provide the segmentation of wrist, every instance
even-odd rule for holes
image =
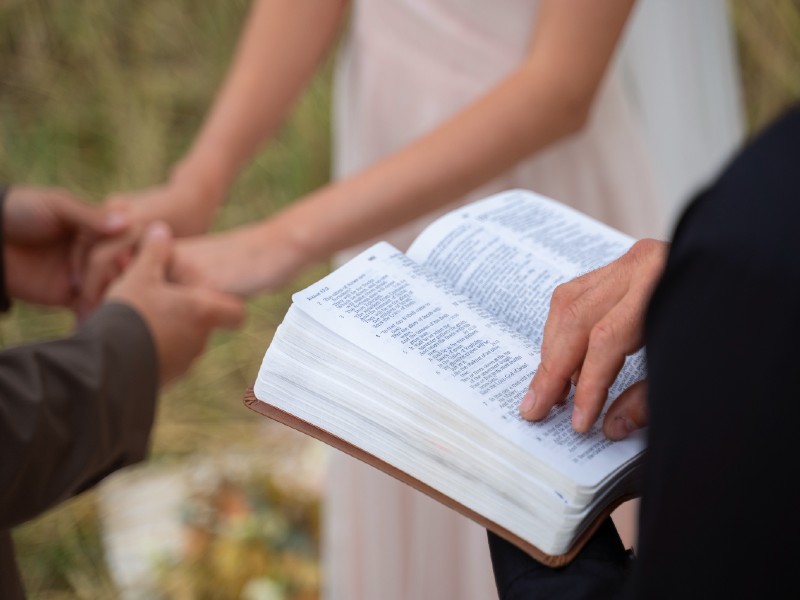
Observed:
[[[168,183],[170,187],[188,192],[187,197],[191,198],[199,207],[206,207],[215,210],[221,205],[236,175],[236,170],[227,164],[223,157],[215,154],[196,150],[192,150],[185,157],[175,164],[169,176]]]
[[[264,265],[263,273],[257,275],[258,281],[255,287],[260,290],[273,290],[289,282],[316,261],[316,257],[309,250],[298,230],[285,222],[278,215],[274,218],[247,228],[242,231],[248,240],[244,244],[251,249],[251,254],[256,260],[251,264]]]
[[[179,162],[172,171],[167,181],[158,188],[152,197],[144,197],[145,201],[132,203],[136,214],[141,222],[148,223],[157,220],[167,222],[176,237],[180,237],[203,234],[208,231],[215,219],[227,189],[194,167],[188,168]]]
[[[296,200],[262,223],[266,232],[272,237],[279,238],[288,251],[302,259],[303,267],[329,259],[332,253],[349,245],[340,245],[342,234],[342,217],[334,210],[331,196],[337,193],[334,189],[335,185],[328,185]]]

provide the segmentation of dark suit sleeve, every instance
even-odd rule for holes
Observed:
[[[639,527],[638,557],[621,591],[625,598],[783,598],[797,586],[800,491],[793,478],[800,470],[800,457],[796,445],[800,406],[796,376],[800,353],[800,119],[800,108],[795,108],[751,141],[714,184],[695,200],[681,218],[668,259],[667,266],[649,308],[646,326],[649,378],[649,408],[648,448]],[[503,600],[590,597],[575,595],[610,572],[549,570],[506,550],[502,557],[492,550],[496,577]]]
[[[0,530],[10,528],[39,514],[62,501],[88,488],[116,469],[142,460],[147,453],[157,394],[157,362],[154,343],[145,323],[133,309],[119,302],[103,305],[72,337],[13,348],[0,352],[0,515]]]
[[[557,598],[561,600],[601,600],[615,597],[626,578],[630,565],[629,554],[625,549],[610,518],[608,518],[577,556],[567,566],[556,569],[544,566],[510,543],[489,532],[489,546],[496,584],[500,600],[541,600]]]
[[[676,233],[665,273],[651,303],[645,331],[649,362],[649,452],[640,517],[640,535],[632,598],[779,598],[794,595],[797,584],[800,491],[794,480],[800,469],[800,455],[797,451],[797,425],[800,420],[800,394],[797,383],[800,327],[800,109],[792,110],[757,136],[724,173],[686,212]]]

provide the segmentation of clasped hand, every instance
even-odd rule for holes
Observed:
[[[85,310],[91,310],[101,301],[106,289],[124,270],[136,251],[141,232],[153,221],[166,222],[177,237],[168,275],[174,282],[211,289],[246,297],[278,289],[299,273],[311,259],[310,254],[293,240],[285,223],[278,217],[216,233],[206,233],[215,213],[213,206],[216,202],[200,197],[179,183],[168,182],[162,185],[138,192],[111,195],[105,202],[106,209],[123,213],[130,223],[124,234],[98,241],[83,257],[85,262],[80,266],[81,304]]]
[[[607,399],[609,389],[619,373],[626,357],[642,347],[645,314],[651,297],[663,270],[667,253],[668,243],[649,239],[636,242],[628,252],[614,262],[557,287],[552,297],[549,314],[545,324],[540,364],[520,405],[520,413],[526,420],[537,421],[543,419],[555,404],[563,402],[574,384],[575,389],[572,425],[577,432],[587,432],[597,419]],[[618,440],[647,424],[646,402],[647,380],[642,380],[632,385],[616,398],[609,408],[603,423],[603,431],[608,438]]]
[[[29,186],[12,186],[8,191],[3,207],[6,283],[8,294],[12,297],[42,305],[70,307],[77,310],[80,293],[78,272],[92,246],[100,241],[124,234],[129,227],[125,215],[108,209],[100,209],[83,202],[64,190]]]
[[[81,268],[96,245],[130,237],[134,232],[129,217],[115,208],[92,206],[59,189],[12,186],[6,196],[3,207],[4,258],[6,290],[10,297],[37,304],[71,307],[81,313],[85,309],[80,302],[82,290]],[[160,383],[166,384],[185,372],[202,351],[215,328],[238,328],[244,317],[244,306],[238,298],[210,289],[173,283],[166,278],[174,255],[172,232],[164,222],[157,222],[138,229],[137,255],[128,257],[124,274],[112,283],[102,300],[126,304],[134,309],[145,322],[152,337],[158,360]]]

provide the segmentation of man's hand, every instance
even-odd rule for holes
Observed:
[[[238,298],[212,290],[194,286],[186,286],[167,282],[166,276],[172,251],[172,242],[170,230],[164,223],[157,222],[146,229],[140,242],[139,252],[123,276],[110,287],[106,300],[126,303],[136,309],[146,322],[155,340],[160,370],[160,384],[164,385],[186,372],[195,358],[202,352],[212,331],[218,327],[232,329],[238,327],[244,318],[244,306]]]
[[[99,240],[120,234],[127,228],[127,217],[115,211],[96,207],[79,200],[64,190],[24,186],[12,186],[5,199],[3,219],[4,225],[6,280],[8,295],[29,302],[46,305],[72,306],[77,296],[78,281],[75,266],[81,259],[81,254]]]
[[[608,265],[557,287],[553,295],[544,331],[541,362],[520,407],[521,416],[534,422],[546,417],[552,407],[566,398],[572,383],[576,386],[572,424],[576,431],[585,432],[593,425],[607,399],[609,388],[616,378],[627,356],[643,346],[644,319],[649,302],[666,262],[668,243],[654,240],[640,240],[624,255]],[[634,430],[646,425],[646,381],[640,381],[627,389],[617,398],[607,412],[603,427],[605,435],[611,439],[622,439]]]
[[[130,223],[127,235],[104,241],[94,246],[78,267],[82,284],[81,303],[85,310],[92,310],[101,302],[108,287],[124,270],[134,254],[142,231],[151,223],[158,221],[165,222],[170,228],[174,235],[178,237],[205,233],[212,223],[221,199],[221,193],[212,192],[213,186],[204,186],[200,176],[174,177],[167,183],[138,191],[110,194],[103,203],[107,210],[124,214]]]

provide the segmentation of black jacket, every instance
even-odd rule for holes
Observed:
[[[649,378],[648,450],[641,508],[637,559],[627,565],[616,533],[607,525],[567,569],[555,570],[544,568],[495,537],[490,540],[500,597],[506,600],[552,598],[669,598],[780,598],[797,596],[797,566],[800,562],[800,487],[793,481],[800,471],[797,428],[800,423],[800,141],[800,108],[790,111],[748,144],[718,179],[690,204],[675,231],[666,269],[650,305],[646,325]]]

